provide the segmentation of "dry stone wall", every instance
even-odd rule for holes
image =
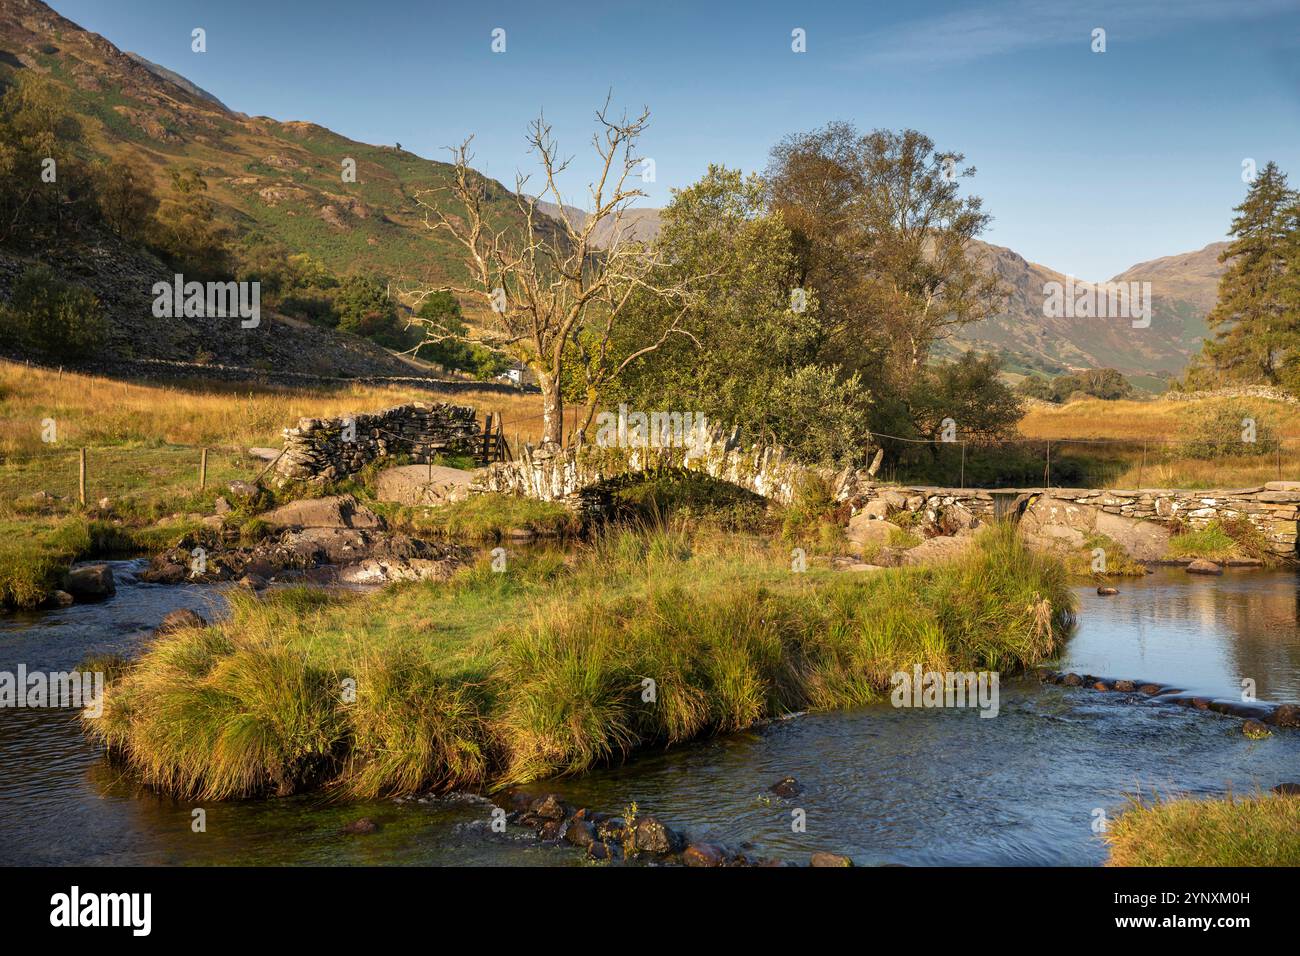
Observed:
[[[368,414],[329,419],[302,418],[295,427],[284,430],[284,451],[274,466],[277,474],[283,480],[338,480],[355,473],[374,461],[384,458],[404,456],[416,463],[427,463],[439,455],[475,453],[481,430],[474,408],[443,403],[411,403]]]
[[[691,447],[610,448],[591,445],[567,449],[525,448],[514,462],[493,464],[475,483],[472,490],[516,495],[550,501],[562,501],[578,509],[598,509],[602,491],[630,474],[676,471],[703,473],[780,503],[789,503],[807,467],[794,460],[784,449],[776,446],[741,447],[736,434],[715,430],[695,437]]]
[[[855,488],[852,498],[855,510],[914,511],[933,521],[940,520],[947,510],[958,507],[985,521],[1002,511],[1016,510],[1034,500],[1058,505],[1063,512],[1072,507],[1091,508],[1102,513],[1170,525],[1180,524],[1199,529],[1217,518],[1246,517],[1267,537],[1271,550],[1280,555],[1295,556],[1298,524],[1300,517],[1300,481],[1278,481],[1255,487],[1205,491],[1158,489],[1131,490],[1051,488],[990,490],[925,487],[873,486]]]

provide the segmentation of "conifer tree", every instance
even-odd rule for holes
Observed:
[[[1297,216],[1300,212],[1300,199],[1276,164],[1270,161],[1253,181],[1230,227],[1234,239],[1218,260],[1230,264],[1220,280],[1217,303],[1206,319],[1215,337],[1205,343],[1205,363],[1223,380],[1277,385],[1300,369],[1300,297],[1296,287],[1300,277],[1300,252],[1297,248]]]

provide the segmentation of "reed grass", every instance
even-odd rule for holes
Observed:
[[[893,569],[866,576],[820,571],[791,574],[787,549],[734,535],[701,535],[672,524],[640,530],[612,529],[571,555],[513,556],[502,574],[484,560],[447,581],[395,586],[372,596],[327,596],[288,588],[260,599],[238,594],[226,622],[158,637],[106,693],[103,717],[84,721],[86,730],[151,784],[178,795],[218,800],[325,786],[342,795],[364,797],[458,787],[489,788],[579,771],[625,758],[637,749],[732,731],[798,710],[857,706],[886,697],[891,674],[920,662],[925,669],[1015,671],[1047,659],[1063,641],[1074,601],[1061,563],[1029,552],[1009,528],[989,528],[967,559],[943,566]]]

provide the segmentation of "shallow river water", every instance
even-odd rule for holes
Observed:
[[[1131,793],[1213,795],[1300,780],[1300,732],[1280,731],[1260,742],[1242,736],[1239,720],[1126,696],[1023,680],[1002,682],[999,717],[985,720],[974,710],[897,710],[886,704],[853,711],[798,716],[757,730],[643,755],[625,765],[539,786],[596,809],[618,811],[632,802],[692,836],[800,863],[817,849],[849,854],[860,864],[1098,864],[1105,854],[1093,821],[1122,809]],[[491,803],[474,796],[342,805],[317,796],[206,805],[207,832],[191,832],[191,804],[155,795],[123,777],[84,739],[70,710],[0,709],[0,864],[582,864],[579,852],[539,845],[527,830],[493,835],[488,825]],[[1065,669],[1164,682],[1206,695],[1239,698],[1242,678],[1253,679],[1260,700],[1300,703],[1300,578],[1289,572],[1235,572],[1209,580],[1166,569],[1141,580],[1122,581],[1114,598],[1080,587],[1080,623],[1060,662]],[[210,617],[221,610],[219,591],[146,585],[133,579],[142,562],[114,562],[118,594],[105,603],[0,618],[0,670],[71,670],[92,652],[132,653],[168,610],[190,606]],[[805,789],[794,799],[776,799],[767,788],[789,774]],[[340,827],[363,815],[382,824],[379,833],[345,836]],[[791,825],[793,810],[804,810],[807,830],[796,834]]]

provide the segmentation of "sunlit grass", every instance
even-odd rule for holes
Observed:
[[[1109,866],[1162,866],[1237,867],[1300,866],[1300,797],[1269,794],[1213,800],[1174,799],[1149,802],[1136,801],[1113,821],[1104,836],[1110,850]]]
[[[224,798],[326,785],[355,796],[413,792],[424,788],[496,786],[582,770],[652,744],[667,744],[740,728],[799,709],[847,707],[881,698],[892,674],[918,663],[935,670],[995,669],[1010,672],[1039,663],[1060,648],[1073,598],[1060,562],[1030,553],[1008,528],[987,530],[968,559],[939,567],[890,569],[867,577],[823,571],[791,574],[787,549],[738,536],[691,534],[681,526],[609,531],[575,557],[552,553],[511,556],[504,573],[485,560],[447,581],[395,586],[370,597],[325,597],[295,588],[259,598],[236,596],[228,622],[160,637],[107,693],[105,716],[85,726],[149,782],[176,793]]]

